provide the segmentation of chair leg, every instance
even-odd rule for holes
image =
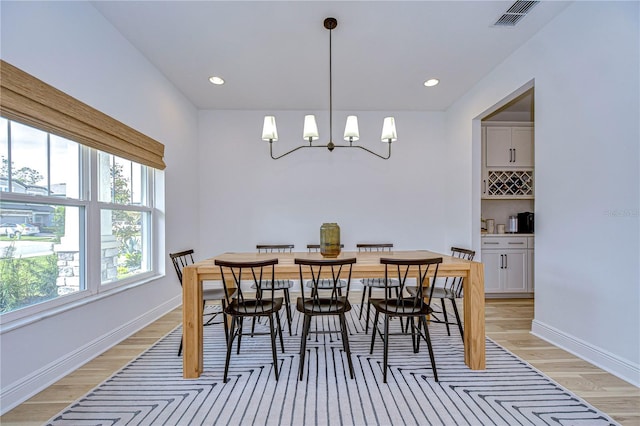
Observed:
[[[227,314],[225,313],[226,307],[226,300],[223,299],[221,302],[222,304],[222,312],[224,328],[226,342],[228,342],[229,338],[229,328]]]
[[[279,334],[279,339],[280,341],[282,353],[286,352],[285,351],[284,347],[282,331],[280,317],[278,312],[277,311],[275,315],[276,319],[278,328],[277,331],[278,336]]]
[[[238,331],[237,333],[238,335],[237,354],[240,354],[241,338],[242,338],[243,330],[243,325],[244,319],[245,318],[241,317],[236,320]]]
[[[255,326],[257,319],[258,318],[254,316],[252,319],[251,333],[251,337],[254,337]],[[256,293],[257,298],[261,298],[261,290],[257,288]]]
[[[228,321],[227,316],[225,313],[226,304],[225,300],[222,300],[222,310],[221,314],[223,318],[224,324],[225,339],[228,344]],[[180,357],[182,353],[183,345],[183,337],[181,337],[179,348],[177,356]],[[213,319],[218,315],[214,314],[203,326],[209,325]],[[206,306],[205,302],[202,307]]]
[[[310,326],[311,317],[307,315],[304,315],[302,335],[301,342],[300,353],[299,370],[298,375],[300,380],[302,380],[303,376],[305,358],[306,354],[306,345],[307,337]]]
[[[274,313],[269,315],[269,320],[270,332],[271,338],[272,352],[274,367],[274,373],[277,382],[279,378],[278,365],[276,346],[275,331],[273,317]]]
[[[284,291],[286,308],[286,312],[288,323],[288,325],[289,335],[292,336],[292,317],[290,303],[290,296],[289,289],[285,287]]]
[[[455,299],[450,299],[452,303],[457,322],[460,334],[462,338],[462,339],[464,343],[464,335],[462,323],[460,318]]]
[[[450,335],[450,331],[448,317],[446,309],[445,301],[446,300],[442,298],[440,299],[441,303],[441,306],[443,314],[444,320],[446,327],[447,331],[449,337]]]
[[[438,382],[437,370],[436,367],[435,358],[431,341],[425,316],[419,317],[422,322],[425,330],[425,335],[428,347],[429,353],[430,358],[435,381]]]
[[[409,324],[409,319],[408,317],[404,326],[404,328],[402,328],[402,329],[405,334],[408,334],[409,330],[410,322]]]
[[[372,329],[372,336],[370,350],[370,354],[374,353],[373,352],[375,342],[375,338],[378,333],[377,325],[379,314],[379,312],[376,308],[375,312],[374,321]]]
[[[411,333],[414,352],[414,353],[418,353],[419,351],[419,344],[420,334],[416,332],[414,316],[413,317],[407,318],[407,327],[411,327]]]
[[[419,351],[420,344],[420,340],[422,337],[421,331],[422,325],[422,317],[417,317],[417,321],[418,321],[416,332],[417,336],[416,335],[415,350],[417,354]],[[426,321],[426,316],[425,319]]]
[[[366,319],[365,334],[368,334],[369,323],[370,311],[371,304],[370,302],[372,290],[372,287],[369,287],[368,297],[367,302],[367,312]]]
[[[361,307],[359,316],[359,320],[363,319],[362,318],[362,315],[364,308],[365,299],[367,290],[367,286],[366,285],[363,289],[363,291],[361,303]]]
[[[388,351],[389,329],[389,315],[385,315],[384,324],[384,343],[383,366],[383,383],[387,383],[387,377],[388,355]]]
[[[232,346],[235,334],[236,321],[236,317],[232,317],[231,326],[231,334],[229,337],[227,344],[227,350],[225,362],[225,367],[224,371],[223,382],[226,383],[227,381],[228,372]]]
[[[401,330],[405,329],[404,325],[403,318],[401,315],[399,318],[400,320]],[[400,298],[399,288],[397,287],[395,288],[396,298],[400,299],[398,298]]]
[[[346,318],[343,312],[340,316],[340,324],[342,335],[343,344],[343,348],[346,354],[350,372],[350,376],[352,380],[354,378],[354,374],[352,361],[348,338],[348,335],[346,327]]]

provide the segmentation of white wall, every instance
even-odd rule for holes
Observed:
[[[2,59],[109,115],[165,144],[166,214],[161,225],[166,228],[166,245],[161,245],[161,254],[195,245],[197,238],[198,209],[192,207],[197,203],[195,157],[197,146],[197,113],[194,107],[153,67],[88,3],[66,2],[2,2],[1,29]],[[119,341],[181,303],[180,287],[165,254],[160,259],[167,276],[136,288],[110,295],[89,304],[85,304],[1,334],[0,386],[3,412]]]
[[[332,153],[323,148],[303,149],[275,161],[269,157],[269,143],[260,140],[264,111],[200,111],[200,139],[199,171],[201,207],[200,225],[201,233],[200,250],[204,253],[218,253],[222,251],[253,251],[258,243],[294,243],[297,250],[306,250],[306,244],[319,242],[319,230],[322,222],[337,222],[341,228],[341,238],[346,250],[354,250],[357,242],[393,242],[397,248],[448,250],[449,244],[443,224],[445,220],[443,179],[447,172],[447,160],[445,154],[443,113],[405,112],[395,114],[399,140],[392,144],[392,158],[385,161],[361,150],[336,148]],[[269,111],[277,117],[279,141],[274,142],[274,154],[278,155],[304,142],[301,137],[304,112]],[[379,141],[384,112],[359,112],[360,142],[375,152],[385,153],[386,145]],[[341,144],[347,112],[334,111],[334,143]],[[322,144],[328,141],[328,113],[316,112]]]
[[[474,118],[531,80],[535,78],[536,182],[535,318],[533,329],[535,333],[601,366],[635,384],[640,386],[640,212],[639,51],[639,2],[575,2],[462,98],[447,113],[447,137],[450,152],[468,153],[458,161],[464,171],[449,187],[449,206],[465,207],[450,216],[449,229],[464,218],[477,222],[479,210],[480,155],[478,127],[472,128]],[[463,203],[462,199],[473,199],[472,207]]]

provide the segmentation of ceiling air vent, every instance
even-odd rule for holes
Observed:
[[[494,26],[515,26],[535,5],[539,3],[539,1],[524,1],[518,0],[510,6],[508,10],[495,22]]]

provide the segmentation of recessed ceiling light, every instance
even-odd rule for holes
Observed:
[[[439,80],[434,78],[433,78],[425,81],[424,84],[426,87],[430,87],[435,86],[439,83]]]
[[[220,78],[222,77],[215,76],[211,76],[209,79],[210,82],[215,85],[220,85],[224,84],[224,79]]]

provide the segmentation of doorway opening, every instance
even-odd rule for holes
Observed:
[[[480,218],[479,235],[480,259],[485,265],[485,295],[489,298],[532,298],[535,290],[534,271],[535,151],[535,128],[534,86],[532,80],[481,114],[473,120],[474,136],[473,141],[479,152],[475,161],[479,165],[480,191],[479,202],[473,207]]]

